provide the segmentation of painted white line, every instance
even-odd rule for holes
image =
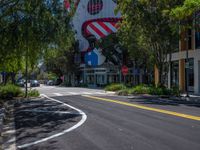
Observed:
[[[59,96],[63,96],[63,94],[57,93],[53,93],[54,95]]]
[[[68,92],[69,94],[74,95],[79,95],[79,93],[73,92]]]
[[[105,93],[100,92],[96,92],[96,94],[105,95]]]
[[[82,94],[87,95],[92,95],[92,93],[86,92],[82,92]]]
[[[48,99],[59,103],[71,108],[75,110],[81,115],[82,115],[82,119],[75,125],[71,127],[68,129],[64,130],[61,132],[45,138],[38,140],[34,142],[29,143],[18,146],[16,147],[20,149],[22,148],[25,148],[30,146],[38,144],[49,140],[60,136],[72,131],[73,130],[74,130],[79,127],[86,121],[87,117],[87,115],[81,110],[65,103],[55,99],[49,97],[43,94],[40,95]]]

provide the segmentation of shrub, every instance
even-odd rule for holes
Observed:
[[[38,91],[35,89],[28,91],[28,97],[38,97],[40,95],[39,91]]]
[[[139,85],[132,88],[131,93],[134,94],[148,94],[150,89],[151,88],[147,86],[142,84],[143,85]]]
[[[117,94],[123,96],[128,96],[129,94],[129,89],[124,89],[119,91],[118,90]]]
[[[134,87],[130,89],[129,88],[129,93],[132,94],[144,94],[159,95],[171,95],[173,94],[173,90],[169,89],[165,87],[156,87],[144,85],[142,84],[143,85],[139,85]]]
[[[176,86],[172,88],[172,95],[176,96],[180,96],[180,92],[181,93],[179,89],[180,88]]]
[[[105,87],[105,90],[108,91],[119,91],[127,88],[126,87],[124,84],[114,83],[115,84],[111,84]]]
[[[8,84],[4,86],[0,86],[0,98],[3,99],[13,99],[11,98],[16,97],[22,94],[23,93],[20,87],[17,86],[12,84]]]

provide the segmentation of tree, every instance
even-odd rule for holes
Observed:
[[[47,71],[55,74],[59,77],[65,75],[63,74],[71,73],[75,73],[77,70],[78,65],[74,63],[74,58],[75,54],[77,51],[77,44],[75,41],[73,34],[73,32],[71,32],[71,34],[72,35],[68,36],[72,38],[68,38],[68,46],[70,46],[66,49],[60,49],[56,48],[56,49],[52,47],[48,49],[45,56],[44,57],[44,64],[47,68]]]
[[[57,49],[67,49],[70,43],[65,41],[70,38],[69,34],[71,30],[69,23],[69,16],[67,16],[67,10],[64,9],[63,4],[60,0],[10,0],[6,1],[2,0],[0,4],[0,45],[1,43],[0,52],[0,70],[5,72],[11,71],[16,73],[19,70],[24,70],[25,60],[28,59],[28,63],[31,68],[34,68],[37,64],[39,59],[42,59],[46,53],[48,48],[52,46]]]
[[[174,24],[177,24],[177,22],[173,22],[168,16],[163,13],[166,9],[174,7],[181,3],[180,1],[164,0],[155,1],[149,0],[137,0],[132,1],[128,0],[124,0],[122,1],[118,1],[118,8],[121,12],[123,17],[123,21],[122,21],[120,30],[119,35],[123,44],[127,47],[130,53],[132,53],[133,59],[142,61],[146,57],[145,61],[151,61],[157,66],[159,73],[159,85],[164,85],[166,75],[165,72],[167,72],[166,61],[167,55],[178,48],[178,28],[174,29]]]
[[[200,0],[185,0],[183,4],[171,9],[170,12],[170,16],[174,18],[179,20],[183,20],[184,19],[192,16],[193,14],[194,16],[194,13],[200,10]]]

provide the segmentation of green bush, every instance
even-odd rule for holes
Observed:
[[[126,87],[124,84],[115,83],[113,84],[107,85],[105,88],[106,91],[119,91],[127,88]]]
[[[180,96],[181,92],[180,93],[179,87],[175,86],[176,87],[172,87],[172,95],[176,96]]]
[[[23,93],[20,87],[17,86],[12,84],[8,84],[4,86],[0,86],[0,98],[3,99],[13,99],[11,98],[16,97],[22,94]]]
[[[148,94],[150,89],[151,88],[147,86],[142,84],[143,85],[139,85],[132,88],[131,91],[132,94]]]
[[[129,94],[143,94],[158,95],[171,95],[173,94],[173,90],[169,89],[165,87],[156,87],[144,85],[142,84],[143,85],[139,85],[129,89]]]
[[[165,87],[151,87],[149,91],[149,94],[154,95],[169,95],[167,96],[172,95],[173,91],[172,93],[172,90]]]
[[[28,97],[39,97],[40,94],[39,91],[38,91],[35,89],[28,91]]]
[[[117,94],[123,96],[128,96],[130,92],[129,93],[129,89],[125,89],[118,91]]]

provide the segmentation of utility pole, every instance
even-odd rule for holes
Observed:
[[[29,97],[28,96],[28,60],[29,46],[29,22],[27,23],[26,32],[26,47],[25,62],[25,77],[26,75],[25,84],[25,98]]]
[[[25,98],[29,97],[28,96],[28,46],[26,47],[27,49],[26,48],[26,53],[25,62],[26,60],[25,65],[25,74],[26,78],[25,83]],[[28,45],[28,41],[27,44]]]

